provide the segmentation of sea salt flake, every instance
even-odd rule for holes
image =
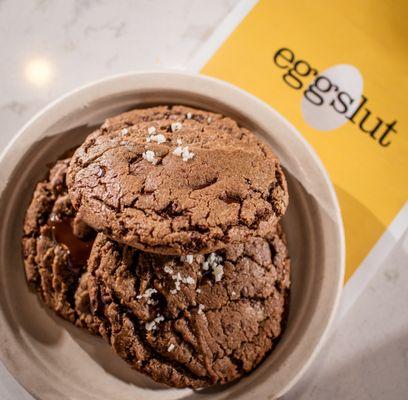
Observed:
[[[215,253],[210,253],[206,260],[204,261],[203,265],[203,269],[206,271],[210,269],[211,268],[213,276],[214,276],[216,282],[220,281],[222,278],[224,273],[223,266],[222,264],[223,260],[221,256]]]
[[[168,347],[167,351],[170,352],[174,350],[175,346],[174,344],[170,344]]]
[[[209,124],[212,122],[212,118],[210,117],[209,116],[207,120]]]
[[[157,329],[156,326],[156,324],[154,320],[153,321],[145,323],[145,328],[148,332],[149,331]]]
[[[126,128],[124,128],[120,131],[120,135],[123,136],[127,135],[129,132],[130,131]]]
[[[197,293],[201,293],[201,289],[199,288],[197,288],[196,291]]]
[[[158,314],[156,318],[153,320],[149,322],[145,323],[145,329],[148,331],[155,330],[157,329],[157,325],[161,322],[164,321],[164,317],[159,314]]]
[[[177,274],[173,274],[172,277],[172,278],[174,281],[175,288],[171,290],[170,289],[170,293],[174,294],[179,291],[180,291],[181,287],[180,284],[182,283],[187,284],[194,285],[196,282],[194,278],[190,276],[182,277],[179,271]]]
[[[176,141],[177,145],[180,146],[182,145],[182,141],[179,137]]]
[[[195,283],[195,279],[190,276],[187,277],[186,276],[183,280],[183,283],[190,284],[190,285],[194,285]]]
[[[159,144],[166,142],[166,139],[164,135],[162,134],[159,134],[155,135],[149,136],[146,138],[146,142],[150,143],[151,142],[155,142]]]
[[[188,264],[192,264],[194,260],[194,256],[191,254],[189,254],[185,256],[181,256],[180,259],[183,262],[187,262]]]
[[[169,267],[167,265],[164,267],[164,271],[169,274],[173,274],[173,269]]]
[[[126,147],[126,149],[131,152],[136,152],[136,149],[134,145],[128,144],[124,146]]]
[[[148,128],[148,134],[150,135],[154,135],[156,132],[156,128],[153,126],[152,126]]]
[[[222,278],[224,273],[222,265],[217,265],[213,267],[212,272],[212,273],[215,278],[215,282],[219,282]]]
[[[183,147],[179,145],[174,149],[173,154],[177,156],[181,156],[184,162],[188,161],[190,159],[192,159],[195,155],[193,152],[189,151],[188,146],[185,146]]]
[[[198,309],[198,314],[203,314],[203,309],[204,311],[205,307],[203,304],[199,304]]]
[[[154,165],[156,164],[158,160],[156,159],[154,151],[148,150],[144,152],[143,151],[142,157],[147,161],[153,164]]]
[[[186,116],[188,120],[189,119],[192,119],[192,113],[190,112],[188,112]]]
[[[172,132],[176,132],[180,130],[181,130],[182,126],[183,125],[179,122],[176,122],[171,124],[171,130]]]
[[[51,223],[59,222],[60,220],[60,219],[57,214],[53,213],[51,213],[50,218]]]
[[[180,146],[178,146],[174,149],[173,154],[173,155],[180,156],[181,156],[183,152],[183,148]]]
[[[144,293],[137,296],[135,297],[139,299],[144,298],[150,298],[153,294],[157,293],[157,290],[153,288],[147,288]]]
[[[159,144],[166,142],[166,139],[164,135],[163,134],[160,134],[152,136],[152,141],[154,141],[158,143]]]
[[[186,146],[185,148],[184,146],[182,153],[182,158],[184,162],[188,161],[188,160],[193,158],[195,154],[194,153],[189,151],[188,148],[188,146]]]
[[[164,321],[165,318],[159,314],[158,315],[155,319],[156,323],[160,323],[160,322]]]

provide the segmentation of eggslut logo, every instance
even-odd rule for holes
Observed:
[[[341,64],[331,67],[320,73],[307,62],[296,57],[293,51],[288,48],[280,48],[274,55],[273,61],[278,68],[286,71],[282,76],[283,81],[292,89],[301,90],[305,87],[305,80],[310,77],[314,77],[313,82],[304,90],[302,98],[302,112],[307,123],[316,129],[324,131],[335,129],[349,121],[357,126],[360,131],[367,134],[382,147],[388,147],[392,142],[393,137],[397,132],[395,128],[397,120],[387,123],[382,118],[374,115],[367,105],[369,100],[363,93],[363,79],[358,69],[351,65]]]

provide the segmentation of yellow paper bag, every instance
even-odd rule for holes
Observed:
[[[408,198],[408,23],[408,3],[402,1],[379,1],[365,0],[351,1],[335,0],[328,2],[320,0],[311,1],[293,0],[288,2],[263,0],[258,3],[202,69],[203,73],[228,81],[252,93],[271,105],[291,121],[313,146],[325,165],[334,184],[339,199],[346,232],[347,266],[346,279],[350,277],[401,208]]]

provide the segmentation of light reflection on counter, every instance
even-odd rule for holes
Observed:
[[[53,76],[53,67],[50,61],[45,58],[41,57],[37,57],[32,59],[28,61],[25,67],[25,77],[28,82],[34,85],[39,86],[44,86],[48,84],[52,80]]]

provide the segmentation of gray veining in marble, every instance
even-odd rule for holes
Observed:
[[[86,83],[109,75],[138,69],[165,68],[182,68],[192,55],[238,2],[237,0],[175,0],[169,1],[147,0],[122,0],[118,1],[100,0],[53,1],[47,0],[0,0],[0,49],[3,57],[0,66],[0,116],[3,128],[0,137],[1,151],[19,128],[33,115],[49,102],[68,91]],[[45,83],[32,83],[27,77],[27,69],[35,61],[35,74],[41,74],[45,64],[49,76]]]

